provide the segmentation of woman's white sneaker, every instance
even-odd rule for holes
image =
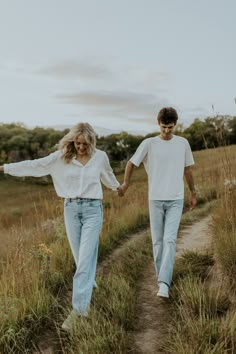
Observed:
[[[62,325],[62,329],[66,331],[71,331],[74,327],[75,326],[77,321],[78,321],[79,317],[75,311],[73,309],[65,320]]]

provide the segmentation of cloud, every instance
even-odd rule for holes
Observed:
[[[96,64],[81,62],[73,60],[68,60],[55,64],[46,66],[39,69],[34,72],[39,75],[43,75],[53,77],[59,79],[89,79],[93,80],[103,78],[101,79],[107,78],[111,79],[113,75],[111,71],[104,65],[100,64]]]
[[[185,104],[181,104],[178,109],[179,113],[192,118],[201,117],[205,117],[209,114],[209,110],[201,106],[190,106]]]
[[[123,117],[128,118],[144,119],[144,117],[156,115],[158,109],[167,104],[167,102],[164,98],[151,94],[136,92],[122,92],[104,91],[99,93],[97,92],[82,92],[77,94],[63,95],[57,95],[56,98],[64,103],[72,104],[77,105],[81,107],[89,107],[89,110],[100,114],[113,116],[121,118]]]
[[[169,85],[173,78],[173,74],[166,72],[157,71],[153,70],[136,67],[137,68],[130,68],[126,70],[126,75],[129,75],[133,80],[137,88],[138,87],[142,87],[142,89],[146,88],[150,90],[156,90],[156,89],[164,91],[167,86]]]
[[[197,106],[192,106],[184,104],[180,104],[178,107],[178,110],[180,123],[184,124],[185,127],[187,127],[192,123],[194,119],[198,118],[202,119],[206,118],[209,114],[209,111],[203,107],[201,106],[195,105]]]
[[[76,91],[70,93],[64,92],[61,88],[61,93],[54,96],[59,103],[77,106],[76,107],[78,114],[88,119],[92,117],[111,119],[113,123],[117,120],[126,120],[126,124],[150,125],[156,125],[156,115],[160,108],[169,105],[169,101],[164,97],[169,97],[167,93],[168,87],[172,80],[173,75],[167,72],[154,70],[145,67],[125,65],[120,65],[114,58],[108,62],[108,60],[102,61],[94,58],[93,64],[90,57],[87,61],[83,60],[66,60],[53,65],[42,67],[36,73],[58,79],[67,80],[80,80],[80,91],[78,92],[76,88],[71,85],[71,89]]]
[[[150,117],[136,118],[127,118],[127,120],[133,123],[143,124],[147,124],[151,126],[156,126],[157,124],[157,120],[152,116],[153,117],[148,116]],[[157,117],[157,113],[156,111],[156,115]]]
[[[208,112],[205,108],[198,106],[200,107],[195,107],[188,110],[185,110],[186,113],[193,114],[199,114],[203,115],[201,114],[206,114],[206,112]]]
[[[101,60],[96,58],[88,58],[90,59],[76,60],[74,59],[66,60],[53,64],[42,67],[33,71],[38,75],[47,76],[52,78],[65,80],[67,79],[72,80],[72,79],[76,80],[80,79],[84,84],[83,80],[90,80],[95,82],[99,80],[99,84],[112,86],[113,88],[118,86],[125,87],[141,87],[144,89],[149,89],[153,90],[162,88],[172,80],[172,75],[170,73],[152,70],[136,66],[122,66],[115,62],[106,62],[106,60],[101,63]]]

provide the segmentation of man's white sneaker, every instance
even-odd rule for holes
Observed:
[[[79,317],[75,311],[73,310],[72,310],[66,319],[63,323],[62,325],[62,329],[66,331],[71,331],[75,325],[76,323],[77,320],[78,322]]]
[[[169,298],[169,289],[168,285],[162,282],[160,282],[159,285],[159,290],[157,294],[157,296],[167,298]]]

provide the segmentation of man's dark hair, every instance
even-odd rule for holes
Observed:
[[[177,112],[174,108],[170,107],[163,107],[159,112],[157,117],[158,123],[168,124],[173,123],[177,124],[178,116]]]

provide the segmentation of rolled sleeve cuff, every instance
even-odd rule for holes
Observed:
[[[8,164],[4,164],[3,167],[4,169],[4,173],[7,174],[8,174],[9,171]]]
[[[111,188],[113,189],[111,190],[116,191],[119,186],[120,188],[120,184],[118,182],[116,185]]]
[[[186,167],[190,167],[195,165],[195,163],[193,162],[189,163],[188,163],[184,166]]]

